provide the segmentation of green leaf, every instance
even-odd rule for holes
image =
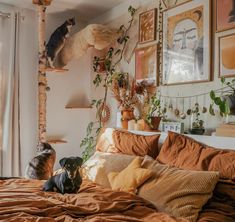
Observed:
[[[222,77],[221,79],[221,83],[224,84],[225,82],[225,77]]]
[[[93,83],[97,88],[99,86],[102,81],[102,78],[100,74],[97,74],[94,80],[93,79]]]
[[[212,116],[215,116],[215,112],[214,111],[212,103],[211,105],[210,103],[209,112]]]
[[[119,28],[119,31],[122,31],[123,30],[125,26],[123,25],[122,24]]]
[[[215,97],[214,100],[215,104],[218,105],[219,105],[223,102],[220,97]]]
[[[210,97],[213,101],[214,100],[216,96],[215,97],[215,93],[214,90],[211,90],[210,93]]]
[[[87,135],[90,135],[92,131],[92,129],[94,125],[94,123],[92,122],[90,122],[87,127],[87,131],[86,129]]]
[[[219,104],[220,112],[226,115],[230,113],[230,109],[228,103],[225,101],[221,101],[223,102]]]

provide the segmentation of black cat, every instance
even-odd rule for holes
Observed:
[[[47,54],[48,66],[52,68],[54,68],[53,62],[57,55],[61,50],[64,46],[66,40],[69,36],[70,31],[72,26],[76,25],[75,24],[75,18],[73,18],[66,20],[61,26],[57,28],[51,36],[46,46]]]

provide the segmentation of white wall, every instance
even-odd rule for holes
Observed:
[[[128,15],[127,10],[129,5],[131,5],[137,9],[138,9],[135,17],[136,21],[130,31],[130,38],[129,44],[137,43],[138,31],[138,21],[139,13],[154,8],[158,8],[159,3],[155,0],[130,0],[114,8],[103,15],[91,21],[90,23],[103,23],[118,28],[122,24],[126,24],[128,20]],[[212,89],[216,89],[221,88],[220,80],[218,77],[218,61],[217,50],[218,41],[217,36],[220,34],[213,34],[213,39],[215,36],[215,42],[213,46],[214,52],[215,57],[214,66],[211,72],[214,80],[210,82],[190,84],[179,85],[171,86],[162,86],[158,88],[162,95],[166,95],[174,97],[177,96],[190,96],[208,92]],[[205,122],[205,126],[208,134],[216,128],[223,120],[220,116],[218,110],[216,113],[216,117],[211,116],[209,113],[203,114],[203,118]],[[124,59],[121,65],[120,69],[126,72],[129,72],[133,77],[135,74],[135,57],[133,53],[129,65]],[[116,126],[116,116],[117,108],[115,107],[116,103],[113,98],[109,94],[109,104],[112,108],[112,117],[109,123],[109,126]],[[207,97],[204,99],[204,97],[197,97],[199,104],[204,105],[204,100],[205,100],[205,104],[209,110],[210,99],[208,94]],[[168,118],[179,121],[183,121],[176,117],[172,112],[168,112]],[[188,116],[187,119],[184,121],[186,130],[190,125],[190,121]],[[189,100],[184,100],[185,112],[189,107]],[[177,102],[180,109],[183,105],[183,100],[179,100]],[[175,1],[171,0],[168,0],[168,2],[172,7]],[[197,99],[192,99],[190,104],[194,105]],[[127,54],[127,59],[131,54],[131,50],[130,48]],[[176,107],[176,101],[175,98],[172,102],[174,107]],[[182,0],[177,2],[180,3],[184,2],[186,0]],[[231,30],[233,31],[228,31],[228,33],[235,32],[235,30]],[[102,94],[98,95],[102,97]],[[97,93],[95,96],[98,97]]]
[[[91,109],[65,109],[65,106],[69,104],[80,106],[89,105],[90,101],[90,85],[91,77],[90,79],[91,59],[91,53],[89,50],[86,55],[79,59],[75,59],[69,63],[67,67],[70,71],[63,73],[48,73],[48,86],[52,89],[46,94],[48,95],[47,102],[47,135],[49,139],[62,139],[68,142],[64,144],[57,144],[51,145],[55,148],[57,157],[55,168],[59,168],[58,162],[61,158],[71,156],[81,156],[81,151],[80,146],[81,140],[85,137],[86,127],[90,120],[90,115]],[[56,14],[47,16],[47,39],[49,38],[52,32],[68,18],[75,16],[71,14]],[[76,19],[76,26],[72,29],[78,31],[86,26],[86,23],[80,19]]]

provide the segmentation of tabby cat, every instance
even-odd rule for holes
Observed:
[[[69,36],[70,31],[73,25],[74,27],[75,23],[75,18],[71,18],[71,19],[66,20],[62,25],[57,28],[51,36],[46,46],[47,54],[48,66],[52,68],[54,68],[54,67],[53,63],[57,55],[61,50],[64,46],[66,40]]]
[[[31,160],[28,165],[25,172],[25,177],[31,179],[47,180],[47,179],[53,175],[53,169],[56,157],[56,153],[54,149],[52,148],[50,144],[46,143],[42,143],[38,145],[37,149],[38,151],[38,155]]]

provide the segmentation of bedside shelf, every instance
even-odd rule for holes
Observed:
[[[68,142],[64,140],[58,140],[60,139],[56,140],[57,139],[53,140],[54,139],[46,141],[50,144],[64,144]]]
[[[69,71],[68,69],[60,68],[49,68],[49,67],[44,70],[47,72],[52,72],[61,73]]]
[[[65,109],[92,109],[92,106],[65,106]]]

